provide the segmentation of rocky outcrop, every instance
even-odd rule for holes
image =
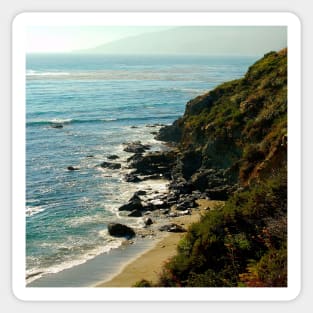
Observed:
[[[176,120],[172,125],[168,125],[161,128],[158,133],[155,137],[158,140],[168,142],[177,143],[180,141],[182,134],[182,129],[180,124],[180,120]]]
[[[119,163],[107,162],[105,161],[103,162],[99,165],[103,168],[106,168],[114,170],[116,169],[120,169],[121,168],[121,164]]]
[[[144,208],[141,201],[140,197],[138,195],[134,194],[132,198],[129,199],[128,203],[125,204],[121,206],[118,210],[121,211],[142,211]]]
[[[123,149],[125,152],[134,153],[142,153],[151,148],[151,146],[146,144],[142,144],[141,141],[134,141],[136,142],[125,143],[126,147]]]
[[[128,240],[136,235],[134,230],[131,228],[125,225],[118,223],[109,223],[108,226],[108,231],[111,236],[118,237],[126,237]]]
[[[112,160],[120,159],[119,158],[119,156],[117,155],[111,155],[107,156],[107,159]]]
[[[152,153],[148,153],[148,155],[136,154],[132,157],[128,159],[129,166],[135,169],[132,174],[140,175],[145,176],[150,176],[147,178],[161,178],[159,177],[170,178],[171,176],[171,170],[174,163],[176,159],[176,154],[172,152],[156,152]]]

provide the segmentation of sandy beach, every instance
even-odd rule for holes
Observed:
[[[165,262],[170,258],[176,254],[177,244],[184,235],[184,233],[165,233],[164,236],[156,240],[155,244],[147,251],[143,253],[137,258],[124,266],[118,274],[111,279],[97,284],[96,287],[132,287],[137,282],[143,279],[153,282],[157,282],[160,273]],[[208,208],[212,209],[223,202],[219,201],[203,200],[201,199],[197,201],[200,207],[192,210],[192,214],[178,217],[170,219],[169,221],[182,226],[187,229],[191,224],[199,220],[201,216]]]

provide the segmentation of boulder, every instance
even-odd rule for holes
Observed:
[[[145,151],[150,149],[150,147],[152,146],[143,144],[139,141],[134,141],[136,142],[131,142],[126,144],[126,146],[123,150],[126,152],[135,153],[141,153],[145,152]]]
[[[147,226],[154,224],[153,223],[152,219],[149,217],[148,217],[144,219],[144,224]]]
[[[51,127],[57,129],[62,129],[63,127],[63,125],[61,124],[52,124]]]
[[[141,210],[136,209],[132,211],[130,211],[132,212],[127,215],[130,217],[141,217],[142,215],[142,214]]]
[[[108,231],[111,236],[118,237],[126,237],[128,240],[136,235],[133,229],[125,225],[118,223],[109,223],[108,226]]]
[[[107,159],[112,160],[120,159],[119,158],[119,156],[117,155],[111,155],[107,156]]]
[[[67,170],[72,171],[79,170],[79,168],[71,166],[69,166],[68,165]]]
[[[130,174],[126,174],[124,177],[124,179],[126,182],[130,182],[135,183],[140,182],[141,180],[138,176],[133,173],[128,173]]]
[[[140,191],[136,191],[135,194],[139,196],[141,195],[145,195],[148,193],[144,190],[138,190]]]
[[[141,211],[143,210],[143,206],[141,202],[141,200],[138,195],[134,194],[132,198],[126,204],[122,205],[119,209],[119,211],[132,211],[137,210]]]
[[[160,231],[175,232],[177,233],[186,232],[186,231],[182,226],[172,223],[171,224],[167,224],[160,227],[159,229]]]
[[[105,162],[103,162],[99,165],[103,168],[115,169],[119,169],[121,168],[121,164],[119,163]]]

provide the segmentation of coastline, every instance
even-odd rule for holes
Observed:
[[[156,283],[162,270],[163,266],[167,260],[175,255],[176,253],[178,243],[185,233],[172,233],[167,232],[162,237],[155,240],[152,246],[148,247],[148,249],[135,258],[124,264],[120,271],[111,278],[91,286],[94,287],[132,287],[137,282],[143,279],[147,280],[153,283]],[[201,216],[208,208],[213,209],[218,205],[222,204],[222,201],[201,199],[197,201],[200,207],[193,209],[191,214],[172,218],[171,221],[187,229],[191,224],[197,222]]]

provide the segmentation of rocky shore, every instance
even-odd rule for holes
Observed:
[[[156,139],[161,139],[167,145],[168,149],[161,151],[150,152],[151,146],[140,141],[124,143],[124,151],[131,155],[127,158],[127,166],[130,171],[124,176],[124,180],[132,184],[134,184],[148,180],[166,180],[168,183],[168,188],[166,192],[156,191],[152,193],[147,190],[139,190],[135,192],[128,202],[119,207],[118,212],[123,216],[138,218],[142,219],[145,228],[135,230],[130,228],[126,225],[122,225],[118,223],[109,225],[108,231],[111,236],[122,237],[130,239],[138,235],[142,237],[148,234],[156,235],[157,232],[166,232],[181,233],[187,230],[183,227],[175,223],[175,219],[184,216],[191,215],[194,210],[198,210],[198,201],[202,199],[207,200],[224,200],[237,188],[236,184],[231,183],[231,179],[228,171],[224,169],[209,169],[201,167],[201,160],[197,154],[189,152],[182,153],[175,141],[177,140],[177,134],[173,133],[172,126],[163,126],[160,131],[156,135]],[[119,169],[121,164],[113,162],[103,162],[100,166],[112,169]],[[118,159],[112,156],[111,160]]]

